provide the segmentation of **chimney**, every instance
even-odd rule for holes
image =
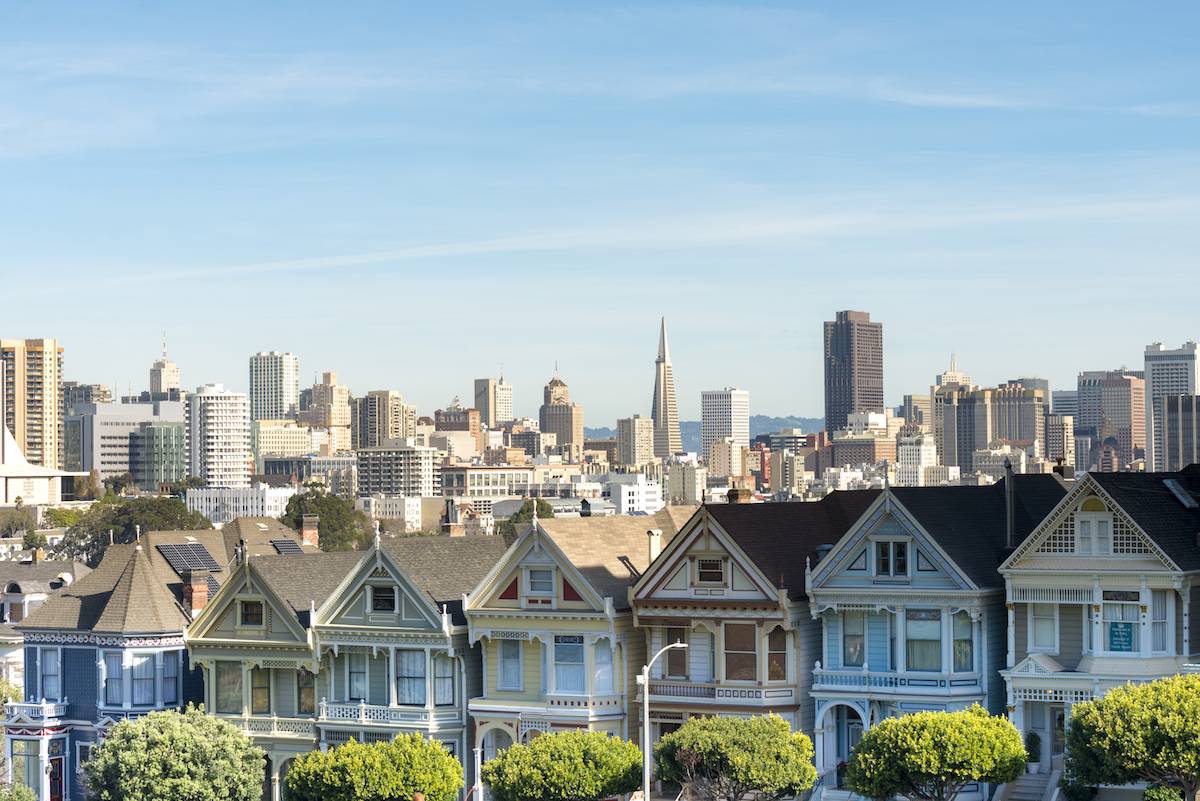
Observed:
[[[1007,546],[1010,550],[1016,548],[1015,536],[1015,491],[1011,459],[1006,458],[1004,464],[1005,474],[1004,485],[1006,512],[1006,540]]]
[[[304,543],[315,547],[319,547],[319,516],[306,514],[301,516],[301,524],[300,528],[301,538]]]
[[[183,605],[194,619],[206,605],[209,599],[208,582],[210,571],[202,569],[193,569],[185,572],[183,579]]]
[[[728,491],[727,496],[727,502],[731,504],[745,504],[752,503],[753,499],[753,494],[751,490],[743,488],[733,488]]]
[[[648,541],[648,548],[649,564],[654,562],[661,552],[662,548],[662,529],[651,529],[647,531]]]

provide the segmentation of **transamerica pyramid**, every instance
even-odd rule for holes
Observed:
[[[658,354],[655,363],[655,381],[652,405],[652,417],[654,425],[654,454],[656,458],[666,458],[682,450],[675,386],[667,339],[665,316],[661,321]]]

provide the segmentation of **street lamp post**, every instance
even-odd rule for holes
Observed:
[[[649,678],[652,665],[668,650],[679,648],[688,649],[687,643],[675,642],[662,648],[646,663],[637,679],[637,683],[642,685],[643,697],[643,724],[642,728],[643,750],[643,801],[650,801],[651,765],[650,703],[649,698]]]

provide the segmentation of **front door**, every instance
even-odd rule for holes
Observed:
[[[1064,750],[1065,720],[1065,706],[1051,706],[1051,755],[1056,756],[1061,755]]]
[[[49,801],[63,801],[63,771],[64,757],[53,757],[49,759],[50,764],[49,787]]]

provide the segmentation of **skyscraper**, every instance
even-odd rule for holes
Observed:
[[[670,358],[664,317],[661,321],[658,353],[655,363],[655,382],[651,416],[654,427],[654,456],[663,460],[682,450],[682,446],[672,365]]]
[[[249,365],[251,417],[255,420],[266,419],[295,419],[299,410],[299,362],[295,354],[273,351],[257,353],[251,356]]]
[[[731,438],[734,445],[749,448],[749,418],[750,400],[748,391],[730,387],[722,389],[702,392],[701,448],[706,461],[710,459],[712,445],[724,438]],[[710,472],[714,472],[710,463]]]
[[[401,393],[393,390],[378,390],[368,392],[366,396],[352,399],[351,431],[352,447],[356,450],[386,446],[389,440],[400,440],[414,437],[416,433],[416,407],[404,403]]]
[[[1090,438],[1091,457],[1077,448],[1077,468],[1089,469],[1100,464],[1102,455],[1106,453],[1118,462],[1117,469],[1124,469],[1137,459],[1144,456],[1146,444],[1145,379],[1140,376],[1123,369],[1115,371],[1088,371],[1080,373],[1077,378],[1078,414],[1075,421],[1077,434]]]
[[[153,363],[149,375],[149,388],[151,400],[168,400],[172,390],[178,391],[181,387],[181,376],[179,368],[176,364],[168,359],[165,339],[164,339],[161,358]]]
[[[541,432],[555,434],[558,446],[568,446],[570,459],[576,460],[581,456],[584,443],[584,411],[582,406],[570,401],[570,394],[567,386],[556,374],[544,388],[544,402],[539,411],[539,427]]]
[[[250,401],[246,394],[227,391],[221,384],[208,384],[187,395],[185,413],[186,443],[188,474],[203,481],[207,487],[249,487],[253,463],[250,422]]]
[[[474,408],[479,411],[482,424],[490,429],[495,429],[513,419],[512,386],[506,383],[502,374],[499,379],[483,378],[474,380]]]
[[[1167,396],[1192,395],[1197,394],[1197,343],[1191,340],[1178,349],[1168,350],[1159,341],[1145,347],[1145,361],[1146,469],[1156,471],[1168,470],[1162,454],[1162,416],[1164,408],[1161,400]]]
[[[965,474],[974,471],[974,451],[987,449],[998,439],[1011,444],[1032,447],[1036,441],[1035,455],[1041,455],[1045,447],[1045,392],[1041,389],[1028,389],[1019,384],[1011,383],[995,388],[981,388],[958,385],[947,386],[941,394],[941,425],[942,447],[941,464],[948,466],[958,466]]]
[[[653,421],[637,414],[629,418],[622,418],[617,421],[617,462],[622,465],[640,467],[655,459],[654,446],[655,429]]]
[[[943,427],[947,416],[944,408],[951,393],[958,389],[969,389],[971,385],[971,376],[957,370],[956,354],[952,353],[950,357],[949,368],[935,377],[935,383],[930,389],[931,427],[933,431],[938,463],[944,465],[955,464],[945,459],[946,444]]]
[[[837,311],[835,320],[824,322],[825,402],[825,426],[828,431],[840,430],[846,426],[848,414],[855,411],[884,413],[883,374],[883,336],[881,323],[871,322],[869,312]]]
[[[1200,463],[1200,395],[1181,395],[1162,396],[1158,404],[1160,408],[1158,418],[1161,424],[1161,452],[1163,471],[1178,471],[1192,464]]]
[[[298,415],[300,420],[314,427],[327,429],[329,433],[327,449],[329,455],[350,450],[352,446],[351,427],[351,398],[349,388],[338,382],[336,372],[323,372],[320,383],[315,383],[309,391],[310,395],[309,408],[302,410]]]
[[[62,376],[63,350],[54,339],[0,339],[0,417],[31,464],[57,469],[61,469],[63,457],[63,413]]]

